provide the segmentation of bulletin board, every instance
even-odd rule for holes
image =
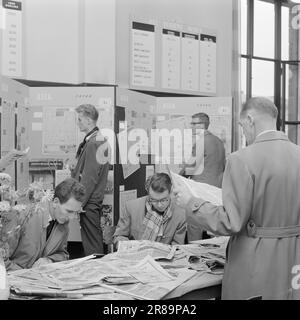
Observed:
[[[223,141],[226,155],[226,158],[232,151],[232,97],[198,97],[180,98],[182,97],[174,98],[165,98],[157,98],[157,105],[154,111],[156,128],[166,128],[170,130],[176,128],[182,131],[185,129],[190,129],[191,116],[196,113],[203,112],[209,116],[210,120],[210,124],[208,130],[217,136]],[[162,166],[156,162],[158,171],[164,171],[166,170],[165,166]],[[179,171],[179,166],[170,166],[175,172]],[[176,157],[176,152],[173,153]]]
[[[153,157],[151,157],[149,145],[145,140],[135,139],[130,141],[130,131],[136,129],[141,129],[145,135],[150,136],[150,132],[153,125],[153,116],[151,111],[155,106],[156,102],[156,98],[149,95],[144,94],[125,89],[118,88],[116,97],[115,131],[117,136],[116,153],[116,157],[117,163],[114,170],[115,192],[115,199],[120,199],[121,201],[115,201],[114,219],[114,223],[117,224],[120,214],[126,200],[146,195],[145,184],[146,179],[149,175],[154,173]],[[129,155],[131,148],[135,148],[139,155],[138,160],[136,164],[131,163]],[[124,140],[120,139],[120,133],[125,132]]]

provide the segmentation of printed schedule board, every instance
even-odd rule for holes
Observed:
[[[132,17],[131,23],[130,70],[130,88],[140,90],[160,91],[174,93],[181,93],[198,95],[215,96],[217,92],[217,34],[215,30],[210,30],[203,28],[162,21],[149,20]]]

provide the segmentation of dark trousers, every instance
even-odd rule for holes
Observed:
[[[96,253],[104,253],[103,244],[103,238],[102,231],[100,223],[100,220],[102,212],[102,205],[93,203],[87,203],[84,208],[84,212],[80,214],[80,221],[81,231],[82,243],[85,255],[90,255]]]

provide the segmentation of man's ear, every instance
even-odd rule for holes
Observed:
[[[60,203],[60,201],[56,196],[53,200],[53,207],[56,208]]]
[[[254,118],[251,114],[247,114],[247,119],[251,127],[254,125]]]

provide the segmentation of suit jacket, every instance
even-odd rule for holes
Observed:
[[[300,264],[300,237],[296,234],[287,237],[287,227],[300,225],[300,199],[299,195],[300,183],[300,147],[290,142],[283,132],[276,131],[264,133],[256,138],[255,143],[233,154],[232,153],[227,162],[222,185],[223,206],[216,206],[200,199],[192,198],[188,205],[197,221],[204,228],[218,235],[231,235],[227,250],[227,261],[223,278],[222,299],[244,299],[255,296],[260,296],[264,299],[300,299],[300,290],[292,289],[292,267]],[[261,226],[273,235],[269,238],[256,234]],[[282,237],[278,237],[278,233],[283,233]]]
[[[85,207],[87,203],[94,203],[98,204],[102,202],[104,195],[106,186],[109,167],[109,163],[102,155],[106,156],[105,151],[107,146],[106,141],[98,141],[97,138],[98,132],[94,132],[89,138],[83,148],[77,160],[76,167],[71,172],[72,177],[74,178],[84,185],[86,189],[86,194],[82,206]],[[99,163],[99,159],[102,162],[106,163]]]
[[[125,211],[121,215],[118,222],[114,236],[114,244],[121,240],[140,240],[146,228],[143,225],[143,221],[145,214],[146,202],[147,196],[145,196],[140,198],[128,201],[125,205]],[[163,237],[158,237],[156,241],[167,244],[184,244],[186,232],[186,221],[185,210],[176,206],[176,204],[172,202],[171,205],[172,217],[167,221],[163,227]]]
[[[196,161],[199,166],[204,160],[204,166],[203,171],[199,174],[192,174],[193,172],[197,173],[198,166],[194,168],[189,168],[189,172],[191,179],[196,181],[213,185],[220,188],[222,184],[223,173],[225,166],[225,150],[224,145],[221,139],[220,139],[209,131],[205,129],[204,134],[204,154],[200,152]],[[183,169],[181,169],[180,174],[186,174],[186,170],[189,165],[184,165]],[[195,144],[193,147],[193,155],[196,155]],[[203,157],[203,159],[199,159],[199,157]]]
[[[18,241],[11,250],[12,250],[9,260],[6,266],[8,270],[14,270],[22,268],[31,268],[35,261],[45,256],[55,262],[63,261],[68,259],[69,255],[67,251],[67,242],[69,230],[68,223],[62,224],[56,224],[53,228],[48,239],[46,240],[47,227],[49,223],[49,210],[46,204],[35,212],[35,206],[32,206],[29,212],[30,217],[24,226],[24,230],[20,234]]]

